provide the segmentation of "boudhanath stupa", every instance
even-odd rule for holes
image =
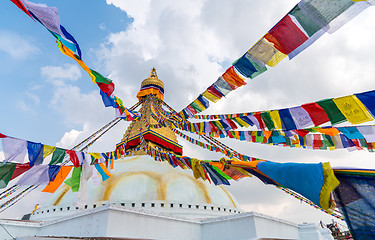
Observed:
[[[164,84],[153,69],[148,78],[142,81],[141,90],[137,95],[141,103],[139,111],[144,117],[144,121],[133,121],[126,131],[122,140],[126,145],[125,151],[128,155],[117,160],[108,180],[104,181],[95,181],[94,176],[89,180],[86,187],[86,195],[81,192],[72,192],[68,185],[62,185],[49,199],[33,212],[17,219],[1,219],[0,223],[4,229],[0,231],[0,239],[28,239],[120,239],[223,240],[234,239],[238,240],[265,239],[291,239],[318,240],[333,239],[328,229],[323,229],[312,223],[297,224],[255,212],[247,212],[243,211],[236,200],[226,188],[219,186],[194,178],[191,171],[175,168],[166,162],[158,162],[144,152],[139,146],[143,142],[140,138],[140,129],[148,129],[143,139],[149,145],[157,148],[161,151],[182,154],[182,147],[178,142],[175,133],[167,127],[152,127],[157,123],[153,110],[145,99],[150,97],[161,98],[164,93]]]

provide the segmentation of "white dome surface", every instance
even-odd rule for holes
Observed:
[[[158,162],[146,155],[142,155],[123,158],[115,161],[115,166],[111,173],[112,177],[96,186],[90,178],[88,185],[88,195],[87,204],[94,204],[104,202],[116,202],[120,203],[125,201],[142,202],[158,201],[169,202],[193,204],[207,204],[237,209],[239,208],[238,203],[230,193],[222,187],[211,184],[207,181],[197,180],[193,177],[191,170],[184,170],[178,167],[174,168],[166,162]],[[76,197],[77,193],[73,193],[68,185],[62,185],[43,205],[43,207],[62,206],[73,206],[76,201]]]

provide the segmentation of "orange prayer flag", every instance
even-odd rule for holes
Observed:
[[[318,132],[334,137],[332,136],[335,136],[341,132],[339,131],[335,128],[314,128],[314,130],[316,130]]]
[[[246,82],[244,82],[244,79],[238,75],[235,71],[233,66],[229,68],[228,68],[226,72],[222,75],[223,79],[228,83],[237,87],[239,87],[246,84]]]
[[[272,135],[272,131],[263,131],[263,133],[267,140],[268,140],[271,135]]]
[[[70,172],[73,167],[74,166],[61,166],[61,168],[59,172],[57,174],[54,181],[49,182],[46,187],[42,190],[42,192],[46,192],[53,193],[57,190],[66,178]]]

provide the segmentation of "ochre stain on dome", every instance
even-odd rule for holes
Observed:
[[[212,203],[208,192],[206,188],[202,182],[198,181],[194,178],[192,176],[186,175],[182,175],[179,173],[172,173],[174,174],[169,174],[164,177],[162,184],[162,189],[166,192],[168,185],[168,184],[172,182],[178,178],[186,178],[188,179],[199,188],[203,192],[206,203]],[[228,196],[231,198],[229,194]],[[168,179],[165,179],[166,178]]]
[[[220,188],[224,191],[231,201],[234,207],[237,208],[237,207],[233,199],[227,190],[221,186],[217,186]]]
[[[119,175],[113,176],[106,181],[104,182],[105,188],[105,190],[103,196],[102,201],[109,201],[111,197],[113,191],[121,182],[125,181],[129,178],[138,175],[144,175],[154,180],[155,184],[156,182],[159,187],[157,189],[158,200],[166,200],[165,191],[163,193],[161,186],[161,175],[158,174],[154,172],[148,171],[138,171],[136,172],[126,172]]]
[[[61,193],[53,204],[53,206],[55,206],[59,205],[66,193],[71,189],[70,186],[69,186],[65,184],[66,185],[62,186],[62,193]]]

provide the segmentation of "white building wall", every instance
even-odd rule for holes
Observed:
[[[328,238],[324,237],[316,225],[312,224],[305,224],[299,225],[253,212],[203,219],[185,219],[155,212],[132,209],[127,209],[123,207],[111,205],[106,205],[98,208],[77,212],[71,216],[59,217],[56,219],[44,221],[22,221],[0,220],[0,223],[15,237],[37,236],[76,237],[104,237],[146,239],[171,240],[226,240],[230,239],[243,240],[251,240],[267,238],[284,239],[319,240],[334,239],[327,234]],[[6,233],[0,229],[0,240],[11,239]],[[31,238],[28,239],[42,239],[44,238]]]

